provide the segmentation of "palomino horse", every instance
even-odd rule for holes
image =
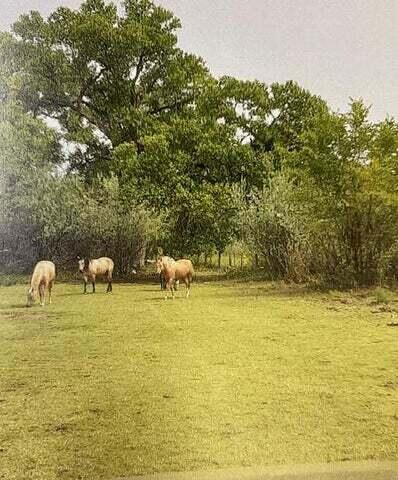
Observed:
[[[159,259],[160,260],[165,263],[171,264],[175,264],[175,260],[171,257],[167,256],[162,256],[158,257],[158,260],[153,260],[147,259],[146,262],[152,264],[156,263]],[[166,281],[162,272],[156,271],[159,275],[160,289],[165,291],[166,287]],[[175,288],[177,291],[179,281],[177,280],[175,284],[176,288]]]
[[[97,259],[86,259],[88,258],[81,259],[78,257],[79,272],[83,275],[84,285],[84,294],[87,290],[87,284],[89,280],[92,284],[94,294],[95,292],[95,284],[97,276],[105,277],[108,283],[106,292],[112,292],[112,277],[114,266],[113,260],[107,257],[101,257]]]
[[[44,307],[45,299],[45,290],[47,287],[49,294],[49,304],[51,304],[51,292],[55,279],[55,266],[53,262],[49,261],[41,261],[36,264],[33,272],[31,280],[30,288],[28,292],[27,301],[27,306],[32,306],[36,298],[38,293],[40,297],[40,305]]]
[[[163,262],[168,264],[171,265],[175,264],[176,261],[171,257],[167,256],[164,256],[160,257],[162,261]],[[161,290],[165,290],[166,288],[166,281],[163,273],[161,271],[159,275],[160,280],[160,284]],[[176,283],[176,287],[178,283],[178,281],[177,280]]]
[[[177,281],[183,281],[186,286],[186,298],[189,298],[190,288],[194,271],[192,263],[190,260],[184,259],[179,260],[172,263],[165,262],[162,257],[157,260],[156,265],[157,269],[157,273],[163,274],[166,284],[166,290],[165,299],[169,298],[168,297],[168,291],[171,290],[172,296],[174,299],[175,283]]]

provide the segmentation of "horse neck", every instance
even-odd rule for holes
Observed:
[[[162,273],[167,276],[172,276],[174,273],[173,268],[169,265],[165,263],[163,263],[163,266]]]
[[[42,279],[42,273],[40,272],[34,272],[32,276],[31,283],[31,287],[32,291],[37,291],[39,288],[40,283]]]

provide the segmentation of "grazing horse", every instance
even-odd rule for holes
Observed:
[[[171,290],[172,298],[174,298],[175,284],[176,281],[183,281],[186,286],[186,298],[190,297],[189,296],[190,290],[190,286],[194,272],[192,263],[190,260],[184,259],[178,260],[173,263],[169,263],[163,260],[163,257],[161,257],[156,261],[157,273],[163,274],[166,284],[166,290],[165,299],[169,298],[168,297],[168,291]]]
[[[55,279],[55,266],[53,262],[49,261],[41,261],[36,264],[33,272],[31,280],[30,288],[28,292],[27,299],[27,306],[32,306],[36,298],[38,293],[40,297],[40,305],[44,307],[45,299],[45,290],[47,287],[49,294],[49,304],[51,304],[51,292]]]
[[[78,257],[79,272],[83,275],[84,285],[84,293],[88,292],[87,291],[87,284],[89,280],[92,284],[93,288],[93,293],[95,293],[95,288],[96,276],[105,277],[108,283],[106,292],[112,292],[112,277],[114,266],[113,260],[107,257],[101,257],[97,259],[89,259],[87,258],[81,259]]]

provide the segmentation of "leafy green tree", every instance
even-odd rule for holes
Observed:
[[[201,60],[195,56],[184,53],[176,45],[176,31],[180,26],[179,20],[171,13],[148,0],[128,0],[124,2],[124,15],[119,16],[115,5],[101,0],[85,0],[78,11],[63,7],[58,8],[46,22],[37,11],[24,15],[13,25],[13,31],[18,37],[15,47],[15,56],[24,73],[24,89],[19,96],[27,111],[57,119],[66,131],[66,138],[87,146],[85,154],[75,157],[74,167],[92,173],[108,173],[106,160],[110,160],[110,149],[124,143],[133,143],[139,153],[143,148],[143,137],[157,131],[168,118],[183,109],[188,107],[209,75]]]
[[[0,262],[2,268],[24,271],[31,268],[36,261],[47,258],[55,261],[58,267],[75,267],[76,255],[108,255],[115,259],[117,274],[127,274],[136,266],[143,263],[147,246],[156,233],[160,225],[158,217],[136,201],[133,191],[120,188],[117,177],[98,178],[88,187],[78,175],[64,173],[62,166],[62,158],[58,134],[41,120],[23,111],[13,98],[11,92],[4,88],[7,93],[1,103],[0,130],[0,225],[2,254]]]
[[[205,253],[209,254],[215,249],[220,257],[226,247],[234,238],[238,227],[237,218],[237,206],[232,189],[226,185],[204,183],[200,188],[192,192],[181,191],[174,206],[169,210],[167,215],[168,231],[164,240],[167,250],[175,252],[180,255]]]
[[[149,0],[125,0],[120,14],[114,4],[103,0],[85,0],[78,10],[60,7],[44,20],[37,11],[23,16],[14,24],[13,33],[0,33],[0,152],[2,164],[1,191],[3,207],[1,223],[5,241],[19,248],[18,258],[47,254],[64,258],[79,247],[89,254],[113,252],[122,272],[128,272],[133,262],[158,240],[173,255],[188,255],[224,251],[228,245],[245,240],[255,256],[259,255],[272,275],[299,280],[313,277],[354,284],[375,282],[376,278],[395,276],[397,252],[397,171],[398,125],[393,118],[374,124],[369,121],[369,109],[360,101],[352,101],[348,114],[334,114],[323,100],[291,81],[266,85],[257,81],[243,81],[230,77],[212,78],[202,59],[182,51],[176,44],[180,22],[173,14]],[[55,119],[60,127],[57,132],[48,128],[48,119]]]

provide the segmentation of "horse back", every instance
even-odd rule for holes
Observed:
[[[114,268],[114,264],[113,260],[108,257],[101,257],[91,261],[92,267],[96,274],[103,274],[108,273],[106,272],[112,273]]]
[[[176,262],[175,267],[175,275],[177,279],[183,279],[187,277],[192,277],[193,273],[194,273],[193,266],[191,261],[187,259],[181,259]]]
[[[36,284],[40,284],[42,283],[47,284],[54,281],[56,272],[55,271],[55,264],[50,261],[39,261],[35,266],[32,276],[31,281],[31,285]]]

